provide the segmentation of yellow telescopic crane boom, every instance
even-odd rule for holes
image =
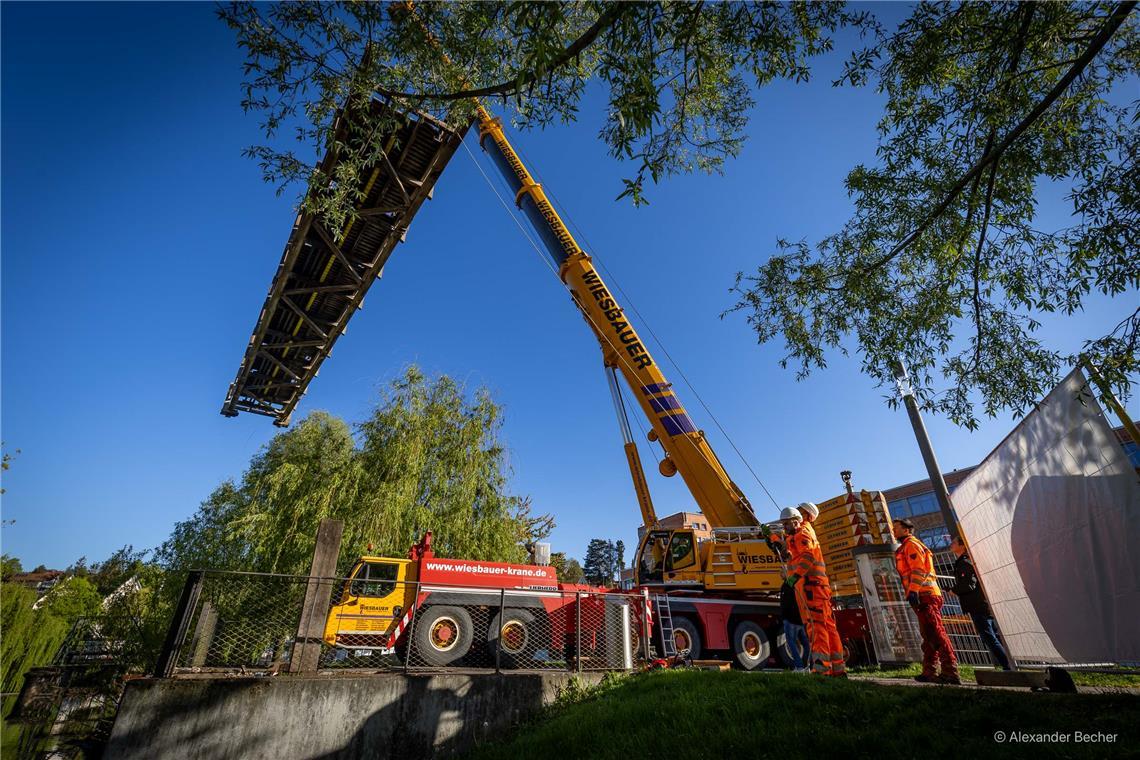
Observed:
[[[659,440],[667,455],[658,468],[667,477],[679,472],[712,527],[754,526],[759,523],[747,498],[728,475],[701,431],[697,429],[617,300],[548,199],[507,139],[500,121],[480,104],[475,111],[481,144],[515,193],[515,200],[537,232],[574,301],[600,341],[606,366],[620,372],[652,427],[649,440]],[[643,482],[639,483],[636,471],[634,477],[643,513],[647,511],[648,495],[642,498]],[[647,528],[657,522],[650,506],[645,517]],[[633,439],[627,438],[627,457]]]
[[[658,468],[666,478],[679,472],[712,528],[760,525],[748,500],[728,475],[701,431],[697,429],[617,301],[548,199],[540,184],[534,179],[506,137],[501,122],[474,97],[480,143],[515,194],[515,204],[521,208],[542,241],[571,297],[598,338],[614,392],[615,404],[624,407],[612,374],[620,371],[651,426],[650,441],[659,441],[666,453]],[[622,409],[618,409],[626,453],[645,526],[652,529],[657,523],[639,457]],[[393,2],[389,7],[395,18],[408,14],[415,19],[446,62],[451,63],[421,19],[416,18],[413,2]]]

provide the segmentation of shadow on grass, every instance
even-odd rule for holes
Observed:
[[[952,689],[900,689],[853,681],[818,680],[794,674],[757,675],[738,672],[666,671],[635,676],[595,697],[550,710],[543,721],[526,727],[502,742],[477,748],[471,758],[563,757],[620,758],[651,756],[713,757],[938,757],[948,755],[971,757],[1103,757],[1135,756],[1140,749],[1140,699],[1129,695],[1062,695]],[[1063,743],[996,742],[997,732],[1068,733],[1071,737]],[[1112,742],[1074,742],[1073,731],[1116,736]]]

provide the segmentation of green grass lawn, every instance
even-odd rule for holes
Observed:
[[[936,758],[952,755],[976,760],[987,757],[1140,757],[1140,697],[1129,695],[1070,695],[931,687],[895,687],[855,681],[824,680],[803,675],[677,670],[655,672],[613,680],[596,689],[571,693],[537,719],[499,742],[476,748],[473,758],[613,758],[664,757],[702,758],[895,757]],[[1117,734],[1115,743],[996,743],[995,732],[1067,733],[1076,730]]]
[[[1091,673],[1078,670],[1068,670],[1077,686],[1119,687],[1140,688],[1140,675],[1135,675],[1120,673]],[[897,679],[913,678],[921,672],[921,664],[912,664],[906,667],[896,668],[860,667],[852,670],[852,674]],[[975,682],[975,667],[963,664],[959,669],[960,676],[964,682]]]

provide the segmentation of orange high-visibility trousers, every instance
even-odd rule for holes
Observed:
[[[941,612],[943,597],[929,594],[920,594],[920,601],[915,610],[918,619],[922,643],[923,665],[922,672],[925,677],[932,678],[937,676],[940,665],[942,677],[958,677],[956,654],[944,627]]]
[[[841,676],[846,674],[845,663],[841,640],[835,623],[831,605],[831,591],[828,585],[814,581],[809,577],[796,585],[796,597],[809,639],[811,652],[809,656],[812,672],[821,675]]]

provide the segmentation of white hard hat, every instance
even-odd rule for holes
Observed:
[[[780,513],[780,520],[787,520],[789,519],[802,520],[802,517],[795,507],[784,507]]]
[[[805,512],[809,515],[811,520],[818,518],[819,510],[815,504],[811,502],[804,502],[799,504],[799,509]]]

